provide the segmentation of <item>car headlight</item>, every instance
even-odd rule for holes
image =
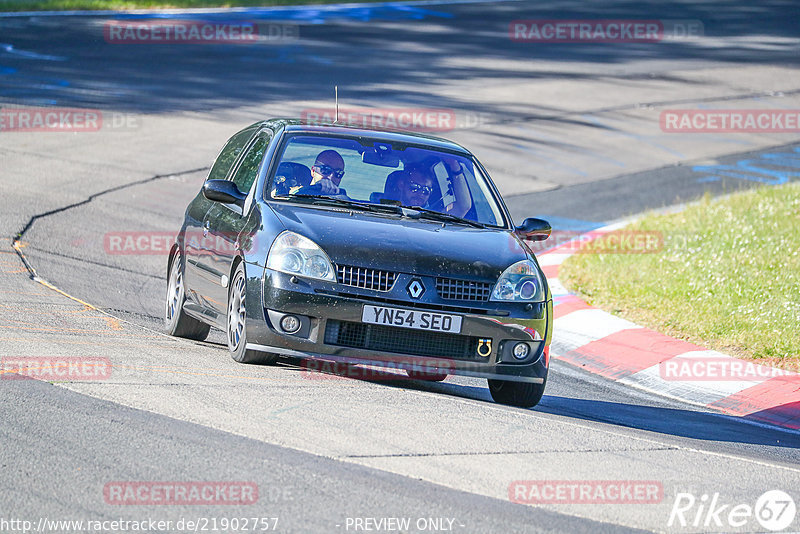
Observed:
[[[329,259],[323,250],[311,240],[301,235],[288,231],[284,231],[274,241],[269,252],[267,262],[267,268],[274,270],[305,277],[331,281],[336,282],[334,270]]]
[[[530,260],[523,260],[512,265],[504,271],[496,283],[491,297],[491,301],[514,301],[531,302],[544,300],[544,286],[540,277],[538,267]]]

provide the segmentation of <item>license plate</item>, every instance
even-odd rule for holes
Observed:
[[[400,327],[439,332],[460,333],[461,329],[462,317],[455,315],[443,314],[425,311],[365,305],[362,312],[362,322],[374,324]]]

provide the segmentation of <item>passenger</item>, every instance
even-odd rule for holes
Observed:
[[[302,164],[294,162],[282,162],[279,166],[276,172],[273,189],[273,196],[280,196],[293,194],[303,187],[310,185],[311,181],[311,173],[308,167]]]
[[[472,200],[462,165],[454,158],[446,158],[442,160],[447,170],[451,186],[450,195],[454,200],[445,206],[442,198],[430,199],[435,189],[434,184],[434,178],[428,167],[420,164],[412,164],[406,167],[400,186],[401,204],[408,206],[415,206],[442,211],[463,218],[470,210],[472,206]]]
[[[423,166],[412,164],[402,171],[398,182],[400,202],[405,206],[416,207],[427,207],[433,190],[433,179]]]

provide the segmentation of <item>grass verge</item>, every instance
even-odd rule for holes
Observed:
[[[708,197],[676,214],[648,215],[629,227],[625,231],[661,232],[663,248],[653,253],[637,254],[575,254],[564,263],[559,272],[559,280],[589,303],[647,327],[709,348],[795,370],[800,362],[800,182],[782,186],[765,187],[715,200]]]
[[[94,10],[115,10],[187,8],[259,7],[345,3],[359,3],[375,0],[0,0],[0,12],[39,11]]]

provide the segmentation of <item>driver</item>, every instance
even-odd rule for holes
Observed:
[[[322,194],[331,195],[344,194],[342,189],[340,193],[339,185],[345,172],[344,169],[345,165],[342,156],[334,150],[329,149],[320,152],[316,158],[315,163],[311,168],[311,176],[312,174],[311,186],[318,185],[320,186]]]

